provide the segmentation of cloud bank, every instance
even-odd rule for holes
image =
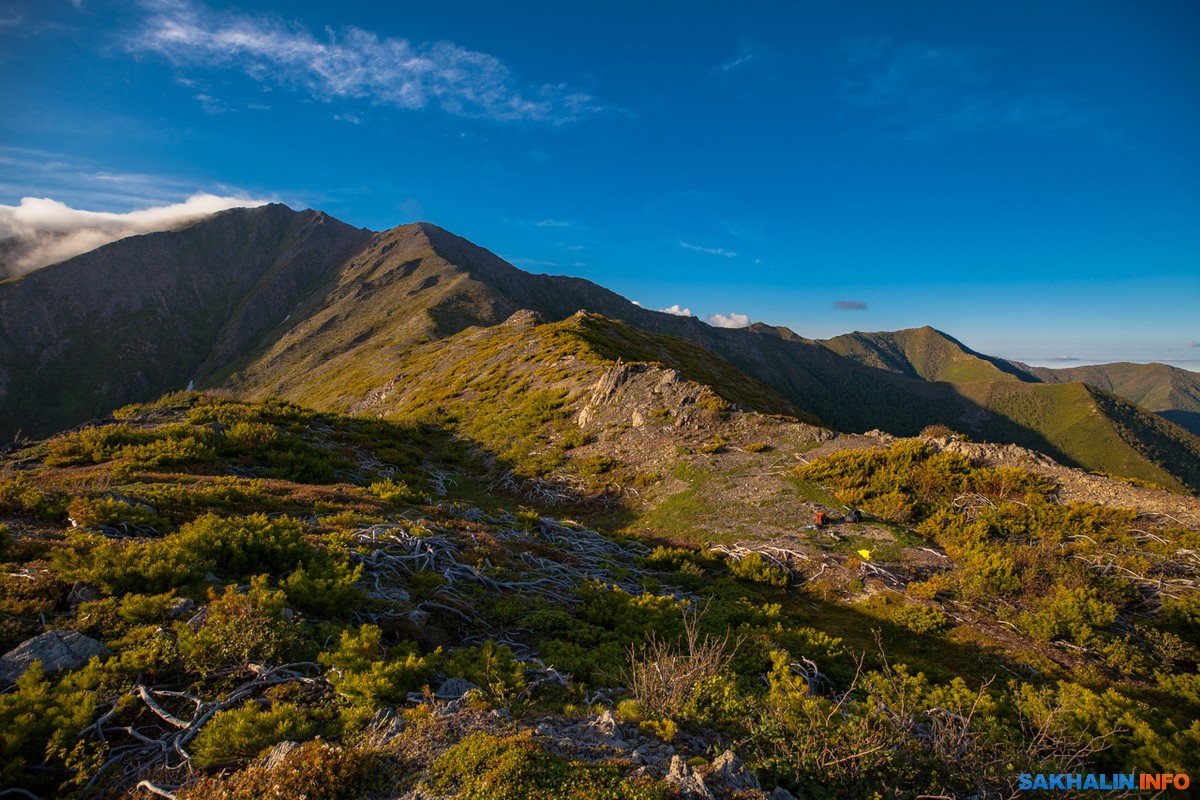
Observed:
[[[678,316],[696,316],[687,308],[681,308],[679,304],[674,304],[667,308],[659,309],[660,312]]]
[[[741,328],[749,326],[751,321],[748,315],[733,312],[727,315],[718,313],[707,317],[706,321],[711,325],[722,328]]]
[[[155,52],[177,65],[237,69],[259,82],[304,90],[320,100],[355,99],[412,111],[433,107],[458,116],[506,121],[527,121],[562,124],[604,111],[591,95],[562,83],[520,86],[501,59],[447,42],[415,43],[403,38],[384,37],[352,26],[337,32],[327,28],[324,38],[272,17],[229,11],[217,11],[190,0],[142,0],[149,13],[142,26],[126,42],[130,52]]]
[[[184,202],[121,213],[99,212],[75,209],[54,199],[26,197],[16,206],[0,205],[0,278],[22,274],[69,258],[131,235],[167,230],[228,208],[260,206],[268,201],[236,197],[223,197],[210,194],[195,194]]]

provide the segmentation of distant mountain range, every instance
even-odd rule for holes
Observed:
[[[494,327],[521,311],[534,312],[528,330],[557,323],[542,334],[575,337],[581,347],[629,361],[658,361],[745,408],[795,416],[850,433],[878,429],[905,436],[937,423],[981,440],[1015,443],[1044,452],[1065,463],[1194,492],[1200,485],[1200,375],[1164,366],[1126,364],[1046,370],[979,354],[931,327],[888,333],[854,333],[824,341],[806,339],[783,327],[715,328],[695,319],[646,310],[587,280],[522,272],[483,248],[430,224],[416,223],[376,233],[346,225],[320,212],[272,206],[224,211],[182,230],[132,237],[0,284],[0,439],[44,435],[108,413],[113,408],[187,387],[228,387],[251,397],[281,396],[318,409],[388,414],[388,397],[419,397],[422,386],[451,405],[449,375],[432,367],[431,354],[460,371],[508,369],[502,359],[468,359],[477,329]]]

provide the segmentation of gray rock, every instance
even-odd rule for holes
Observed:
[[[441,684],[435,693],[435,698],[439,700],[456,700],[462,697],[472,690],[477,690],[481,688],[477,685],[463,678],[454,677],[448,679]]]
[[[608,708],[606,709],[588,723],[589,732],[600,738],[619,738],[619,725]]]
[[[47,672],[80,667],[91,658],[108,656],[111,652],[101,642],[72,630],[52,630],[24,642],[0,658],[0,678],[14,681],[26,672],[35,661],[39,661]]]
[[[687,797],[696,798],[714,798],[712,792],[708,789],[703,780],[686,762],[680,755],[673,755],[664,781],[674,785]]]
[[[757,778],[731,750],[727,750],[712,763],[713,770],[710,776],[710,780],[714,780],[722,783],[733,790],[756,790],[761,788]]]
[[[613,716],[611,710],[606,709],[587,723],[584,733],[588,738],[602,745],[613,748],[623,750],[629,749],[630,745],[622,738],[619,724]]]
[[[782,787],[776,787],[774,791],[769,796],[769,800],[796,800],[795,796],[793,795],[787,790]]]
[[[190,598],[178,598],[171,606],[168,610],[168,616],[172,619],[176,619],[193,614],[196,605],[195,601]]]

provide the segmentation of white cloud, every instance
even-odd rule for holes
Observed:
[[[739,50],[737,55],[722,62],[712,69],[714,75],[723,76],[739,70],[752,64],[759,63],[765,60],[765,51],[759,46],[752,44],[745,44]]]
[[[748,315],[732,312],[727,315],[718,313],[707,317],[706,321],[711,325],[722,328],[740,328],[747,327],[751,321]]]
[[[1195,348],[1200,347],[1200,341],[1193,339],[1187,343],[1188,347]]]
[[[683,241],[678,244],[685,249],[693,249],[698,253],[707,253],[710,255],[724,255],[725,258],[737,258],[738,254],[723,247],[702,247],[699,245],[689,245],[688,242]]]
[[[447,42],[415,43],[403,38],[386,37],[352,26],[336,32],[327,27],[324,38],[273,17],[210,9],[192,0],[143,0],[142,5],[149,12],[143,24],[126,43],[131,52],[156,52],[178,65],[239,69],[259,83],[299,88],[322,100],[352,99],[409,110],[434,107],[458,116],[506,121],[530,121],[562,124],[605,111],[591,95],[562,83],[521,86],[500,59]]]
[[[72,208],[62,202],[47,198],[24,197],[18,206],[0,205],[0,242],[5,243],[5,261],[0,263],[0,277],[21,274],[78,255],[127,236],[170,229],[216,212],[235,207],[254,207],[267,202],[243,197],[222,197],[209,194],[196,194],[181,203],[141,209],[125,213],[96,212]]]
[[[517,266],[530,268],[535,267],[551,267],[556,268],[560,266],[557,262],[528,258],[514,257],[505,259],[511,264]]]
[[[728,251],[722,248],[711,248],[694,245],[680,240],[679,244],[682,248],[707,254],[723,256],[729,258],[737,257],[737,252]]]
[[[659,309],[660,312],[678,316],[696,316],[687,308],[681,308],[679,304],[674,304],[667,308]]]
[[[534,223],[534,227],[551,228],[568,228],[572,227],[572,223],[568,222],[550,219],[546,219]]]

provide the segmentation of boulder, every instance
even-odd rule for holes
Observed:
[[[481,687],[463,678],[455,677],[448,679],[441,684],[435,693],[436,700],[450,701],[459,699],[471,691],[480,689]]]
[[[691,798],[715,798],[712,793],[705,784],[703,780],[687,762],[677,754],[671,757],[670,765],[664,780],[668,783],[675,785],[680,791],[683,796]]]
[[[713,762],[710,779],[722,783],[732,790],[756,790],[761,788],[758,779],[731,750],[727,750]]]
[[[195,601],[189,598],[179,598],[168,608],[168,616],[172,619],[179,619],[185,616],[190,618],[194,613],[196,605]]]
[[[629,749],[629,745],[622,739],[620,728],[610,709],[606,709],[587,723],[585,735],[594,741],[605,746],[623,750]]]
[[[100,642],[73,630],[50,630],[19,645],[0,658],[0,677],[13,682],[26,672],[37,660],[47,672],[76,668],[86,663],[90,658],[107,656],[111,652]]]

